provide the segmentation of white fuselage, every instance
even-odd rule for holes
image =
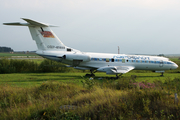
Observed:
[[[80,54],[90,55],[90,61],[84,62],[83,61],[77,66],[72,66],[75,68],[85,70],[97,69],[102,67],[109,66],[129,66],[134,67],[135,70],[145,70],[158,71],[162,71],[175,69],[179,66],[178,65],[168,59],[168,58],[156,56],[135,55],[116,54],[99,53],[95,53],[85,52],[87,53],[80,52]],[[64,55],[65,54],[77,54],[77,52],[73,52],[55,51],[37,51],[36,53],[39,55],[49,59],[58,61],[66,64],[71,65],[73,64],[73,61],[67,60],[59,57]]]

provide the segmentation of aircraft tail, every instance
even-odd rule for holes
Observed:
[[[4,25],[8,25],[23,26],[28,26],[33,40],[35,40],[38,48],[38,50],[49,50],[62,51],[66,51],[66,48],[68,51],[68,49],[60,40],[53,32],[50,28],[51,27],[57,27],[55,26],[49,25],[39,22],[29,19],[21,18],[27,22],[28,23],[18,23],[20,22],[12,23],[4,23]]]

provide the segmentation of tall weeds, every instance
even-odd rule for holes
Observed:
[[[103,82],[104,86],[99,84],[95,84],[93,88],[89,89],[88,87],[81,87],[77,85],[69,83],[61,83],[53,81],[43,83],[39,86],[32,88],[19,88],[6,85],[0,85],[0,119],[19,119],[17,120],[26,119],[70,119],[101,119],[105,120],[114,119],[166,119],[180,119],[180,105],[174,103],[174,91],[173,91],[167,87],[167,83],[155,82],[155,88],[146,87],[131,86],[133,82],[138,83],[134,80],[130,85],[124,84],[118,84],[125,80],[119,79],[118,82]],[[171,85],[171,89],[179,79],[173,79],[175,80],[167,81]],[[143,84],[148,84],[147,82],[143,82]]]

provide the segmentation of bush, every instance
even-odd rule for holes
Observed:
[[[22,60],[10,59],[10,60],[6,58],[2,58],[1,60],[0,58],[0,74],[9,73],[25,73],[34,72],[32,73],[41,72],[69,72],[70,70],[70,68],[65,67],[62,63],[54,61],[48,60],[49,59],[44,59],[42,63],[41,61],[41,64],[36,63],[33,61]]]
[[[68,72],[71,70],[69,68],[65,67],[65,65],[59,62],[54,61],[46,59],[44,59],[43,63],[42,61],[38,68],[40,72]]]

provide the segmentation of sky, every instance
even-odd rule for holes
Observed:
[[[79,50],[85,52],[112,53],[118,53],[118,45],[120,48],[120,53],[127,54],[180,54],[180,0],[30,0],[0,0],[0,46],[4,46],[11,47],[15,51],[33,51],[38,49],[35,43],[32,39],[28,27],[10,26],[6,26],[2,23],[15,22],[25,22],[20,18],[27,18],[41,22],[59,26],[51,28],[58,37],[65,45]]]

